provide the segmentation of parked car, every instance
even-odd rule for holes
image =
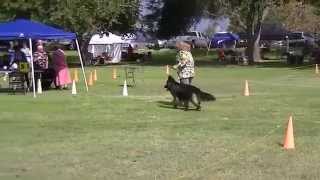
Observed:
[[[315,39],[311,34],[303,32],[294,32],[287,34],[286,38],[288,38],[289,42],[289,44],[298,43],[305,43],[307,45],[314,45],[315,43]]]
[[[63,47],[60,47],[66,50],[75,50],[76,48],[75,42],[73,40],[63,39],[62,40],[58,40],[44,41],[43,42],[47,47],[48,49],[52,50],[54,45],[57,44],[59,44]]]
[[[156,46],[160,48],[164,48],[167,41],[168,40],[160,40],[158,39],[155,44]]]
[[[207,37],[203,35],[203,33],[196,31],[190,31],[192,32],[187,32],[175,37],[173,37],[170,39],[164,42],[164,47],[167,48],[175,48],[176,42],[181,41],[183,41],[190,44],[194,48],[207,48],[208,44],[208,39]]]
[[[286,45],[286,41],[280,40],[282,41],[271,41],[269,44],[270,48],[276,49],[280,49],[285,48],[287,44]]]
[[[177,41],[176,37],[174,37],[164,42],[164,47],[167,48],[175,48],[175,46]]]
[[[165,48],[165,46],[166,40],[152,39],[154,40],[150,40],[149,43],[148,41],[146,47],[150,49],[157,48]]]
[[[208,46],[208,39],[202,32],[196,31],[189,31],[191,32],[187,32],[181,35],[176,37],[176,41],[184,41],[190,44],[194,48],[207,48]]]

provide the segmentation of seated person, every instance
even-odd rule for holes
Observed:
[[[137,53],[134,52],[134,49],[130,43],[129,46],[127,49],[127,59],[130,61],[135,61],[137,58]]]
[[[111,58],[109,57],[107,52],[103,52],[100,58],[101,64],[109,63],[111,60]]]
[[[29,87],[30,86],[29,77],[28,75],[29,71],[28,63],[26,55],[21,51],[21,47],[19,46],[15,46],[14,49],[14,60],[12,64],[11,65],[10,69],[15,70],[20,70],[19,68],[19,64],[22,63],[23,63],[27,64],[26,71],[27,72],[20,72],[24,74],[26,82],[27,82],[27,87]]]
[[[149,51],[145,57],[145,61],[152,61],[152,52]]]
[[[134,51],[134,50],[131,44],[129,44],[129,46],[127,50],[128,57],[131,57],[133,55]]]
[[[225,59],[225,54],[223,48],[219,48],[218,51],[218,58],[220,62],[223,62]]]

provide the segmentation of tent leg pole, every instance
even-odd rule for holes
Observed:
[[[81,54],[81,52],[78,41],[76,38],[76,44],[78,52],[78,53],[80,60],[82,71],[86,87],[87,93],[89,91],[86,77],[84,69],[83,60]]]
[[[36,98],[35,82],[35,78],[34,67],[33,60],[34,62],[33,57],[33,51],[32,44],[32,40],[33,39],[29,38],[29,43],[31,54],[31,63],[32,77],[33,94],[33,97]]]

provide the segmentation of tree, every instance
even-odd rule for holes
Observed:
[[[28,3],[24,0],[18,0],[14,1],[10,0],[2,0],[0,7],[2,10],[0,13],[0,19],[5,20],[15,18],[29,18],[50,24],[57,25],[66,29],[77,33],[79,40],[80,38],[82,52],[87,52],[87,48],[91,35],[98,32],[117,31],[120,33],[128,32],[134,28],[135,21],[139,11],[139,0],[28,0]]]
[[[163,6],[163,4],[162,0],[145,0],[143,5],[147,11],[145,15],[144,13],[142,20],[144,24],[150,33],[156,33],[158,29],[158,22],[159,22],[161,18],[161,14]]]
[[[199,20],[203,13],[203,10],[206,4],[206,1],[196,0],[149,0],[148,6],[152,12],[146,16],[145,19],[146,24],[149,25],[152,30],[156,33],[158,37],[163,38],[169,38],[180,34],[184,32],[192,26],[192,25]]]
[[[247,54],[249,58],[249,63],[251,64],[255,61],[260,60],[260,51],[259,44],[261,33],[261,28],[266,19],[269,15],[270,11],[274,11],[278,17],[274,16],[274,18],[278,20],[289,30],[315,32],[319,30],[318,26],[319,22],[318,18],[315,14],[315,9],[312,5],[320,7],[320,0],[219,0],[220,5],[214,4],[212,9],[208,8],[210,12],[216,12],[217,7],[224,7],[222,11],[230,17],[232,26],[235,29],[239,30],[243,30],[247,33],[248,37],[248,45]]]
[[[249,64],[253,64],[256,60],[257,61],[261,60],[260,49],[260,44],[259,46],[262,25],[268,14],[271,7],[278,6],[281,0],[227,0],[223,1],[219,1],[220,4],[212,3],[208,5],[210,5],[207,11],[212,14],[219,7],[224,7],[220,10],[229,17],[233,26],[237,28],[238,31],[242,30],[247,33],[248,40],[247,57],[248,55]]]
[[[121,33],[124,33],[132,30],[135,23],[135,19],[138,14],[138,1],[134,0],[111,0],[107,1],[95,0],[69,0],[67,1],[58,1],[56,8],[52,10],[51,15],[49,21],[54,23],[59,22],[59,25],[66,27],[71,30],[78,33],[79,37],[82,41],[81,46],[82,52],[87,52],[87,46],[90,40],[90,37],[95,33],[105,32],[110,31],[117,31]]]
[[[320,27],[318,25],[320,22],[319,17],[316,13],[316,8],[310,4],[295,0],[293,0],[288,3],[278,7],[274,9],[275,13],[276,13],[287,30],[294,31],[299,31],[313,33],[318,32],[320,31]]]
[[[250,65],[255,61],[260,60],[260,51],[259,44],[262,24],[268,14],[269,8],[277,4],[282,0],[214,0],[216,1],[208,0],[162,0],[163,4],[161,8],[160,19],[158,22],[158,35],[162,37],[168,37],[176,35],[186,30],[201,17],[205,15],[214,18],[218,18],[221,16],[228,16],[230,19],[232,24],[247,32],[249,38],[248,41],[248,46],[247,53]]]

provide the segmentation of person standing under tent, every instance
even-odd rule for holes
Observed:
[[[26,56],[26,60],[28,61],[30,68],[31,66],[31,51],[28,46],[26,42],[23,42],[21,50],[25,55]]]
[[[10,41],[9,44],[8,52],[8,56],[9,60],[8,58],[9,63],[8,64],[9,68],[13,65],[15,56],[14,43],[13,41]]]
[[[36,51],[33,55],[33,61],[35,73],[34,72],[35,80],[41,79],[42,80],[43,80],[43,76],[48,70],[48,59],[49,61],[48,55],[45,51],[43,46],[42,45],[38,45]],[[37,82],[35,86],[37,89],[38,85]],[[42,86],[44,85],[42,81]]]
[[[72,83],[68,67],[66,60],[65,54],[63,50],[57,46],[54,47],[54,48],[52,65],[55,72],[55,85],[61,89],[67,89],[68,84],[70,84]]]
[[[37,46],[37,49],[33,56],[34,56],[34,64],[35,69],[45,70],[48,69],[48,54],[44,51],[44,47],[42,45],[38,45],[40,46]]]
[[[37,40],[36,42],[36,46],[43,46],[43,41],[41,40]]]

